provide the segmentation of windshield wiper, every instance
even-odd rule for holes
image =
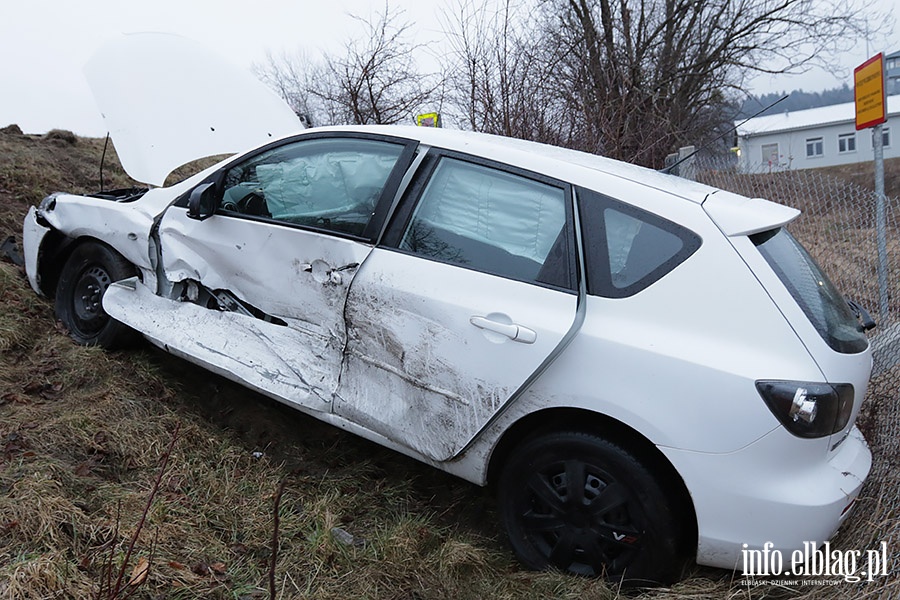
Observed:
[[[867,331],[876,327],[876,323],[865,309],[859,304],[853,300],[845,298],[846,302],[853,312],[856,318],[861,321],[860,325],[858,327],[860,331]]]

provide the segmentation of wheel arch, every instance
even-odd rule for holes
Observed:
[[[108,243],[91,236],[70,237],[54,229],[49,232],[42,242],[40,250],[40,260],[38,264],[38,273],[41,291],[45,297],[51,299],[55,298],[57,285],[63,269],[67,261],[76,248],[86,243],[94,243],[104,246],[121,255],[121,253]],[[141,272],[134,264],[136,273]]]
[[[40,290],[45,297],[51,299],[55,297],[57,285],[64,266],[71,253],[81,240],[66,235],[52,228],[42,241],[40,249],[40,259],[37,266]]]
[[[685,522],[682,551],[695,554],[697,542],[697,516],[690,493],[682,477],[664,454],[647,438],[639,432],[626,424],[609,416],[584,409],[559,407],[539,410],[522,417],[506,430],[492,452],[488,465],[487,484],[492,488],[496,486],[504,465],[513,451],[525,441],[551,432],[570,431],[597,435],[634,453],[640,462],[659,476],[661,485],[668,491],[674,494],[676,511],[690,516]]]

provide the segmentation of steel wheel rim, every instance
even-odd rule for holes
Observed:
[[[109,319],[102,307],[102,296],[112,282],[107,270],[98,265],[89,265],[80,274],[73,291],[72,303],[75,320],[80,332],[84,334],[94,334],[102,328]]]

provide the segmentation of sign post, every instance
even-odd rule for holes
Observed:
[[[854,90],[856,114],[856,131],[872,127],[874,160],[876,203],[876,230],[878,261],[877,272],[879,291],[879,312],[882,322],[889,314],[889,306],[887,272],[886,229],[886,200],[884,192],[884,169],[882,124],[886,121],[886,112],[883,53],[879,53],[862,64],[854,70]]]

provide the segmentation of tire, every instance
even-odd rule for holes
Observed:
[[[514,552],[525,566],[537,570],[552,568],[578,575],[599,576],[632,584],[668,584],[679,575],[682,566],[681,537],[686,515],[678,515],[672,509],[677,503],[667,497],[656,478],[632,453],[617,445],[594,435],[577,432],[561,432],[540,436],[524,443],[510,457],[499,480],[499,509]]]
[[[96,345],[108,349],[120,348],[135,343],[138,333],[110,317],[103,311],[101,301],[103,295],[110,284],[135,275],[135,269],[124,257],[108,246],[95,242],[85,242],[75,248],[64,265],[56,288],[55,313],[68,330],[70,337],[82,345]]]

